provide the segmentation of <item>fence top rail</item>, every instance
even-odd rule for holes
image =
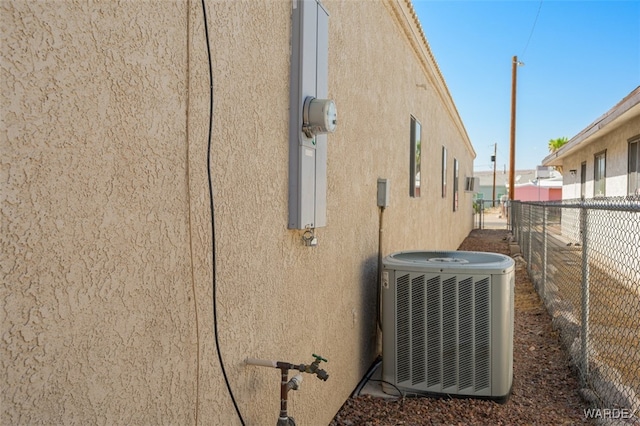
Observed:
[[[513,203],[544,207],[570,208],[583,209],[606,210],[619,211],[640,212],[640,195],[623,197],[613,197],[586,199],[573,199],[553,201],[525,201],[513,200]]]

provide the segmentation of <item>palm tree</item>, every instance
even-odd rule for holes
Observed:
[[[551,153],[555,152],[568,142],[568,138],[566,137],[559,137],[561,138],[551,139],[549,140],[548,145],[549,150]]]

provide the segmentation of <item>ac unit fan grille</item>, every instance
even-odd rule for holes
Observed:
[[[489,389],[491,368],[490,349],[490,277],[423,274],[414,273],[398,276],[396,282],[397,384],[433,392],[459,392],[480,393]]]

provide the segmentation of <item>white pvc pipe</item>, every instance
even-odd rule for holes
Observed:
[[[264,360],[258,359],[248,358],[246,359],[245,360],[245,364],[249,365],[253,365],[260,366],[277,368],[277,361],[271,360]]]

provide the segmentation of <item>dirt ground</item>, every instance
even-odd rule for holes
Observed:
[[[391,400],[366,396],[360,396],[347,400],[329,426],[350,425],[358,426],[375,425],[559,425],[592,424],[585,416],[583,410],[588,407],[578,394],[579,384],[574,372],[570,368],[568,355],[562,350],[558,336],[551,326],[551,319],[544,308],[528,277],[524,261],[516,261],[514,340],[514,379],[511,397],[505,405],[485,400],[449,398],[438,399],[422,397]],[[480,251],[510,254],[507,230],[473,230],[458,250]]]

